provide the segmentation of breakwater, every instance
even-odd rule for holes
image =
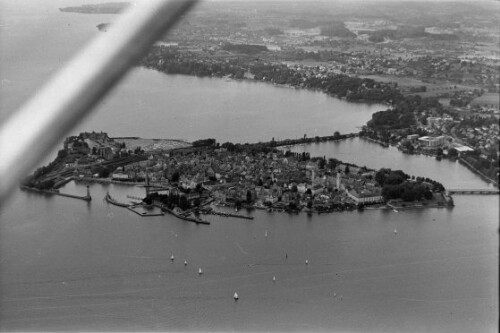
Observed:
[[[164,214],[162,210],[157,207],[144,205],[143,204],[140,204],[136,205],[132,205],[127,207],[127,209],[137,214],[142,217],[163,216]]]
[[[111,197],[109,193],[107,193],[105,197],[104,196],[105,201],[113,205],[121,207],[127,208],[131,205],[124,203],[118,202],[118,201]]]
[[[237,214],[222,212],[211,210],[210,210],[205,213],[206,214],[216,215],[218,216],[229,217],[245,219],[252,220],[255,218],[252,216],[248,216]]]
[[[39,189],[22,185],[19,187],[23,190],[31,191],[41,193],[52,195],[56,195],[71,198],[87,201],[91,201],[91,197],[89,193],[87,191],[87,195],[83,196],[74,195],[72,194],[62,193],[57,190],[47,190]]]

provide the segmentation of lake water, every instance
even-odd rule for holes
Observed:
[[[305,134],[309,136],[332,135],[336,130],[345,133],[359,131],[358,127],[365,123],[375,111],[384,110],[387,106],[378,104],[350,103],[329,97],[319,92],[291,89],[256,83],[181,76],[167,76],[151,70],[136,68],[114,90],[72,134],[77,134],[81,131],[106,131],[112,136],[139,136],[149,138],[168,138],[190,140],[212,137],[219,141],[252,142],[301,137]],[[72,4],[53,0],[36,11],[30,6],[5,6],[6,14],[2,14],[2,47],[0,65],[2,72],[1,106],[0,121],[4,119],[16,109],[70,58],[90,38],[99,33],[95,27],[98,23],[114,21],[115,15],[87,15],[58,12],[57,6],[68,6]]]
[[[314,143],[282,148],[285,150],[290,150],[296,152],[308,152],[313,156],[319,156],[329,158],[335,158],[339,160],[353,163],[359,166],[365,166],[377,170],[381,168],[390,168],[395,170],[399,169],[410,175],[426,177],[437,180],[443,184],[446,188],[459,189],[474,189],[493,188],[493,185],[477,180],[480,178],[471,172],[457,161],[452,161],[445,159],[438,161],[433,156],[403,154],[395,147],[390,147],[386,148],[362,138],[355,137],[347,140],[335,142],[326,142]]]
[[[125,209],[109,205],[102,200],[107,190],[120,201],[145,193],[142,187],[92,184],[90,188],[93,199],[91,203],[62,197],[52,197],[16,190],[10,203],[0,213],[0,329],[28,331],[77,330],[94,331],[150,330],[299,331],[412,332],[421,331],[458,332],[492,332],[498,329],[498,196],[455,196],[455,208],[399,211],[370,210],[309,216],[259,211],[243,212],[255,216],[254,221],[210,217],[211,225],[196,225],[170,216],[143,218]],[[360,104],[347,104],[319,93],[281,88],[263,84],[183,77],[166,77],[152,71],[135,70],[78,130],[104,130],[113,135],[194,139],[208,137],[238,142],[329,134],[336,130],[344,133],[361,126],[378,107]],[[56,61],[59,53],[63,59],[92,34],[96,24],[110,21],[113,17],[85,16],[58,13],[52,5],[63,6],[61,0],[39,4],[46,10],[30,11],[34,4],[25,1],[26,29],[15,28],[17,20],[6,22],[13,25],[7,37],[2,26],[2,81],[2,110],[4,117],[62,64]],[[461,165],[422,156],[405,155],[356,138],[340,142],[305,145],[294,149],[374,168],[387,167],[436,179],[451,188],[485,188],[490,186]],[[46,50],[28,54],[3,47],[31,35],[35,34],[30,47]],[[85,187],[70,182],[61,191],[83,195]],[[52,29],[51,38],[39,39],[44,33],[42,29]],[[63,21],[71,32],[53,26]],[[3,1],[4,8],[20,15],[15,6],[6,7]],[[232,301],[233,292],[239,293],[240,301]],[[205,271],[201,277],[197,273],[199,266]]]

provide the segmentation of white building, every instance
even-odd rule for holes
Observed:
[[[418,141],[422,144],[427,147],[439,147],[445,144],[445,137],[443,136],[433,137],[427,136],[423,136],[418,139]]]
[[[129,175],[125,173],[121,172],[116,172],[118,173],[113,173],[112,175],[112,179],[121,180],[125,180],[129,179]]]
[[[374,203],[381,202],[384,200],[382,195],[381,195],[380,191],[376,191],[360,190],[353,189],[349,191],[347,191],[347,195],[354,200],[357,204],[364,203]]]

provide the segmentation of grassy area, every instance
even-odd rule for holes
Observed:
[[[362,75],[361,78],[367,78],[372,79],[379,82],[394,82],[398,84],[398,86],[405,87],[419,87],[423,85],[430,86],[438,86],[431,84],[422,82],[421,80],[411,78],[403,77],[399,77],[388,75]]]
[[[167,150],[171,149],[187,147],[192,146],[188,143],[183,141],[178,140],[160,139],[154,139],[132,138],[118,138],[114,141],[121,142],[125,142],[127,149],[133,150],[137,147],[142,147],[140,148],[146,151],[150,151],[158,149]]]
[[[365,78],[370,78],[380,82],[393,82],[397,83],[399,87],[416,87],[425,86],[427,87],[427,91],[423,93],[412,93],[417,94],[423,97],[432,97],[441,95],[445,93],[450,93],[458,91],[468,90],[472,90],[476,87],[450,83],[434,83],[424,82],[421,80],[413,78],[392,76],[390,75],[366,75],[358,77]]]
[[[481,96],[474,99],[471,103],[472,106],[477,106],[477,105],[481,106],[486,105],[495,105],[497,108],[500,104],[500,95],[497,93],[486,93]]]

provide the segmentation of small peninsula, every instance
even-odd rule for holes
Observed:
[[[335,133],[331,136],[298,139],[249,144],[243,144],[227,142],[221,144],[210,138],[187,143],[179,140],[144,139],[132,137],[111,139],[106,133],[86,132],[76,136],[68,137],[55,160],[47,166],[40,168],[24,180],[22,188],[55,193],[59,187],[72,180],[83,182],[115,183],[145,186],[146,192],[139,203],[148,206],[157,206],[180,217],[186,217],[185,212],[209,213],[212,208],[208,204],[243,208],[266,209],[270,211],[321,213],[370,208],[389,208],[393,209],[453,206],[453,201],[441,184],[431,179],[407,175],[403,171],[384,168],[378,171],[326,157],[311,157],[309,153],[296,153],[289,150],[290,145],[302,143],[344,140],[357,135]],[[116,202],[108,193],[107,201],[116,205],[127,207],[132,204]]]

